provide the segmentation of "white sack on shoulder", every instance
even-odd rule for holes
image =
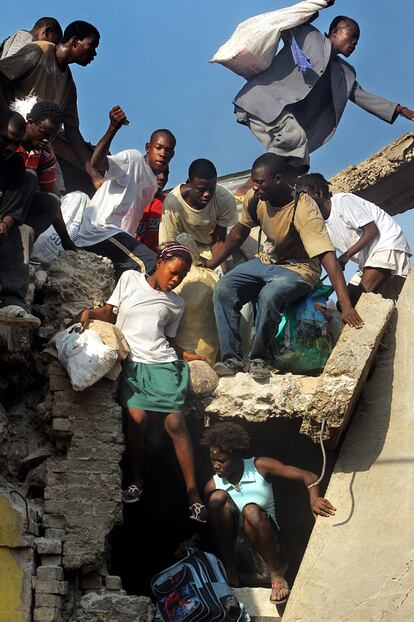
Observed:
[[[97,334],[91,330],[86,329],[79,332],[82,328],[81,324],[77,323],[60,332],[56,335],[55,340],[59,360],[68,373],[74,390],[81,391],[91,386],[105,376],[116,363],[118,356],[117,351],[105,345]]]
[[[255,75],[262,72],[270,66],[277,51],[282,32],[305,23],[313,14],[321,9],[327,8],[328,0],[305,0],[294,5],[250,18],[242,22],[236,29],[228,41],[222,45],[209,62],[222,64],[234,72],[249,80]]]

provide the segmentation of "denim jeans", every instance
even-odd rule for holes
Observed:
[[[284,308],[294,301],[306,295],[311,289],[310,284],[306,281],[295,271],[273,264],[264,264],[258,259],[253,259],[245,263],[239,265],[224,276],[215,287],[213,298],[215,315],[220,343],[221,356],[223,361],[231,359],[241,367],[242,363],[240,328],[240,310],[246,302],[258,301],[258,308],[256,322],[256,333],[252,343],[248,359],[268,359],[268,350],[275,336]]]
[[[60,205],[60,199],[54,194],[37,190],[37,174],[32,170],[26,170],[21,190],[22,196],[21,201],[23,208],[24,226],[12,225],[7,237],[0,241],[0,307],[11,305],[18,305],[28,310],[25,299],[27,294],[29,282],[29,258],[33,244],[37,237],[50,226],[57,216]]]

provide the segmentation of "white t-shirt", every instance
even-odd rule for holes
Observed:
[[[94,245],[112,236],[121,231],[125,231],[134,236],[141,219],[145,207],[153,198],[158,188],[156,178],[140,151],[129,149],[108,157],[109,168],[105,175],[105,181],[90,200],[84,210],[76,244],[81,247]],[[62,199],[62,214],[65,219],[65,202],[72,203],[70,193]]]
[[[331,214],[325,222],[329,235],[335,248],[342,254],[354,245],[360,238],[363,232],[361,227],[373,221],[379,230],[379,234],[370,244],[350,259],[359,264],[361,270],[368,258],[374,253],[386,250],[398,250],[411,254],[407,239],[400,227],[393,218],[376,205],[351,193],[337,193],[331,197]]]
[[[116,324],[123,333],[129,345],[131,351],[129,356],[132,361],[150,364],[156,364],[174,361],[178,359],[176,352],[170,345],[167,338],[172,338],[176,336],[179,323],[184,310],[185,302],[174,292],[164,292],[153,289],[148,283],[144,274],[129,269],[122,274],[112,294],[107,303],[118,309]]]

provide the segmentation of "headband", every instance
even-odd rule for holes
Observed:
[[[183,254],[187,260],[188,257],[188,261],[191,266],[192,262],[192,257],[191,253],[188,248],[183,245],[176,243],[172,243],[166,246],[162,250],[159,255],[159,259],[163,260],[177,256],[182,256]]]

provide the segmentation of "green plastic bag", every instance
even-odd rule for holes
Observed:
[[[321,280],[315,287],[308,296],[297,301],[288,307],[281,320],[272,350],[272,364],[281,371],[300,374],[317,373],[323,369],[340,333],[341,325],[340,314],[335,310],[326,307],[327,300],[334,291],[332,286],[324,285]]]

